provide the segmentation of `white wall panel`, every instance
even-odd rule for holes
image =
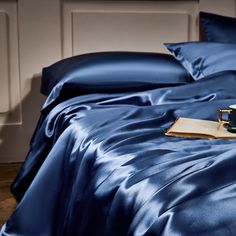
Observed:
[[[205,11],[218,14],[229,16],[234,16],[235,14],[235,0],[199,0],[199,10],[201,11]]]
[[[127,50],[134,51],[146,51],[167,52],[163,45],[164,42],[174,42],[181,41],[196,40],[198,36],[197,18],[198,12],[198,1],[191,1],[103,1],[90,1],[86,2],[76,1],[64,1],[62,6],[63,18],[63,56],[67,57],[72,55],[95,51]]]
[[[31,88],[31,81],[32,77],[40,74],[43,67],[53,63],[61,58],[61,35],[60,12],[60,4],[59,0],[19,0],[19,29],[20,59],[21,69],[20,73],[21,79],[21,85],[22,97],[26,96],[30,92]]]
[[[236,0],[234,0],[234,4],[233,2],[234,6],[234,14],[231,16],[236,17]]]
[[[17,0],[10,0],[8,1],[0,1],[0,83],[1,81],[0,90],[0,129],[1,131],[2,125],[21,124],[22,120],[20,90],[19,74],[18,45],[18,30],[17,26],[18,22],[17,15]]]
[[[9,44],[8,46],[9,38],[8,33],[7,14],[4,12],[0,12],[0,72],[1,70],[0,77],[0,102],[1,100],[0,107],[0,113],[5,113],[9,111],[10,105],[10,99],[9,94],[10,90],[9,85],[10,78],[9,77]]]
[[[186,41],[190,40],[189,27],[190,29],[189,15],[186,13],[140,12],[94,12],[75,12],[72,14],[73,30],[72,39],[73,55],[90,52],[99,51],[121,50],[128,51],[147,51],[154,52],[152,51],[166,52],[162,42],[169,42]],[[170,25],[167,29],[166,25]]]
[[[10,95],[9,112],[0,113],[0,148],[0,162],[15,162],[24,160],[28,150],[30,140],[40,115],[40,109],[45,98],[40,93],[40,84],[42,67],[47,66],[56,61],[61,59],[61,39],[60,0],[0,0],[0,11],[7,15],[8,35],[9,35],[8,42],[9,47],[8,60],[9,75],[7,81],[10,88],[9,95],[4,94],[4,102],[1,102],[1,106],[7,107],[7,102],[6,97]],[[1,78],[5,77],[0,70]]]
[[[152,51],[164,51],[163,42],[174,42],[198,39],[198,14],[199,10],[212,12],[225,15],[235,16],[236,10],[236,0],[206,0],[146,1],[80,0],[0,0],[0,162],[14,162],[23,160],[29,148],[29,142],[40,114],[40,109],[45,97],[39,94],[40,86],[40,74],[42,67],[50,65],[63,57],[67,57],[77,54],[94,51],[123,50]]]

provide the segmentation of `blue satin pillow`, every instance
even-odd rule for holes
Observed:
[[[211,42],[186,42],[184,43],[164,44],[174,56],[188,71],[192,76],[194,80],[199,80],[203,78],[214,74],[219,72],[226,71],[236,71],[236,44],[221,43]]]
[[[229,17],[213,14],[212,13],[200,12],[200,23],[201,29],[204,33],[206,36],[208,41],[220,42],[231,43],[236,43],[236,18]]]
[[[156,53],[132,52],[103,52],[99,53],[93,53],[76,56],[62,60],[50,66],[43,69],[42,75],[41,92],[46,95],[48,95],[55,85],[59,82],[66,84],[67,88],[70,85],[80,93],[97,92],[116,92],[131,90],[140,90],[184,84],[192,80],[191,76],[189,74],[171,55]]]

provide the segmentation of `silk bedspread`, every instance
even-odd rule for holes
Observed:
[[[236,103],[236,72],[227,72],[207,79],[183,85],[135,92],[105,93],[87,94],[79,96],[61,97],[60,101],[49,96],[42,110],[42,114],[32,140],[28,156],[12,186],[12,191],[19,203],[16,209],[1,230],[0,236],[55,236],[59,235],[80,236],[122,236],[129,235],[144,236],[161,235],[165,236],[224,235],[236,235],[236,140],[208,139],[188,139],[165,136],[165,132],[178,117],[196,118],[217,120],[217,110]]]

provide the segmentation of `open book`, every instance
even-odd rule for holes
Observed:
[[[226,128],[225,128],[217,122],[215,121],[204,120],[185,118],[178,118],[176,121],[170,128],[167,132],[166,135],[171,136],[181,137],[192,138],[223,138],[227,139],[236,138],[236,133],[232,133],[228,132]]]

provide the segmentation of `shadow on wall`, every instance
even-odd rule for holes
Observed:
[[[44,101],[45,101],[46,97],[40,94],[40,88],[41,78],[38,74],[32,78],[31,83],[31,89],[29,94],[23,99],[21,103],[22,115],[22,124],[18,125],[4,125],[0,131],[0,141],[1,139],[0,148],[0,162],[4,163],[15,162],[21,162],[24,160],[29,149],[29,144],[30,140],[35,128],[40,115],[40,110]],[[5,122],[6,124],[10,119],[10,113]],[[19,110],[19,106],[14,109],[15,110]]]

